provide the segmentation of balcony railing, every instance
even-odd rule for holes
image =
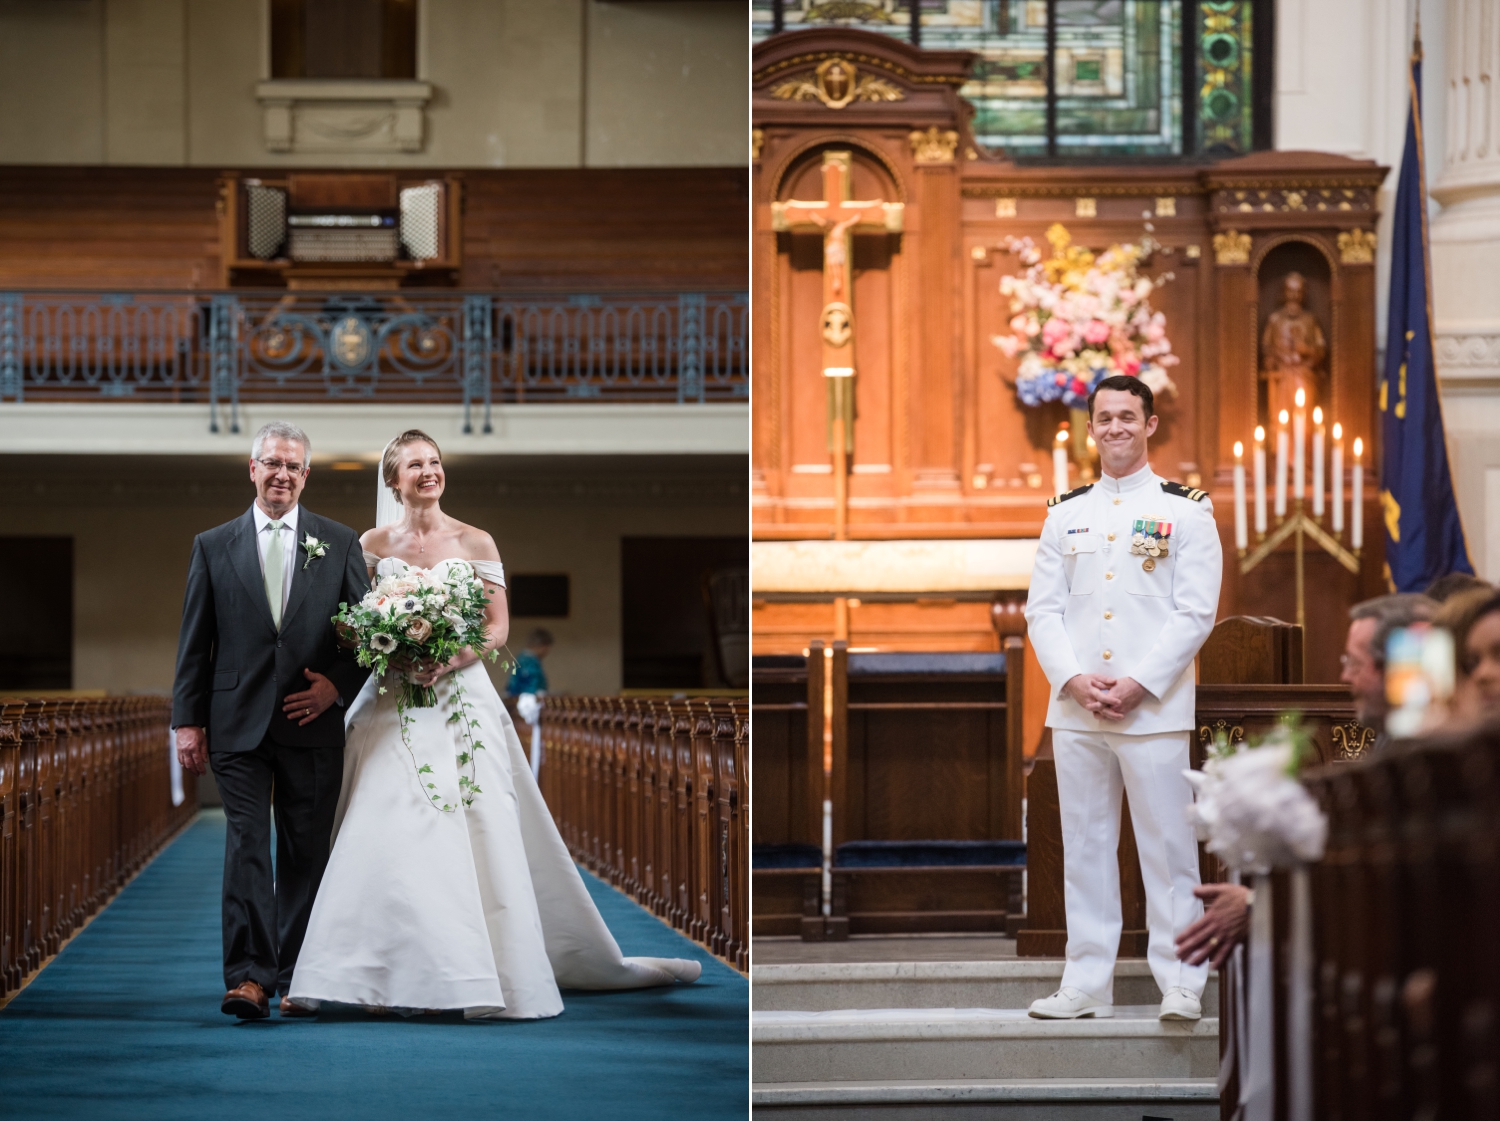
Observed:
[[[119,399],[208,405],[211,431],[219,431],[221,414],[231,431],[237,431],[240,401],[362,400],[461,404],[466,431],[489,431],[492,404],[575,400],[688,403],[747,399],[748,300],[744,293],[520,296],[485,292],[248,292],[130,293],[0,292],[0,401]]]

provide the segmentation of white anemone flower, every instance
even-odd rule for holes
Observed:
[[[369,641],[371,648],[379,653],[388,653],[395,650],[397,646],[397,641],[393,636],[380,632],[375,632],[371,637]]]

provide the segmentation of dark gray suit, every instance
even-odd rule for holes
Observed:
[[[329,850],[333,817],[341,785],[345,707],[355,699],[369,672],[337,644],[331,621],[341,602],[355,603],[369,588],[361,546],[353,530],[300,508],[296,548],[287,558],[293,577],[280,630],[275,627],[265,591],[253,512],[198,535],[194,542],[185,597],[174,690],[173,726],[194,725],[206,727],[210,760],[224,803],[228,828],[223,893],[224,968],[227,990],[254,979],[271,995],[288,987]],[[282,713],[285,696],[309,688],[304,667],[330,678],[342,700],[303,728]],[[300,544],[309,534],[327,544],[326,555],[309,561]],[[270,858],[270,819],[274,794],[278,858],[274,878]]]

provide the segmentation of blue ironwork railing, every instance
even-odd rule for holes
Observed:
[[[236,432],[240,401],[351,399],[461,404],[467,430],[489,431],[493,403],[580,400],[706,402],[748,397],[748,301],[745,294],[519,296],[499,293],[327,292],[112,293],[0,292],[0,401],[110,398],[207,404],[213,432],[223,419]]]

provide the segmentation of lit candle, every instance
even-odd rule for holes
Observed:
[[[1284,409],[1279,412],[1278,421],[1275,476],[1274,511],[1278,519],[1284,518],[1286,513],[1288,435],[1287,428],[1289,417],[1288,411]]]
[[[1314,431],[1312,445],[1313,453],[1312,476],[1312,507],[1314,516],[1320,518],[1324,515],[1324,497],[1325,479],[1324,475],[1325,439],[1323,411],[1318,407],[1313,410]]]
[[[1362,509],[1363,491],[1362,439],[1356,437],[1353,444],[1354,463],[1352,485],[1351,534],[1351,543],[1354,550],[1361,549],[1363,541],[1363,513]]]
[[[1237,440],[1234,445],[1235,461],[1233,471],[1235,531],[1236,549],[1242,552],[1248,547],[1245,470],[1243,463],[1243,443]]]
[[[1267,528],[1265,428],[1257,425],[1254,434],[1255,443],[1253,453],[1254,493],[1254,527],[1258,537],[1264,537]]]
[[[1068,433],[1066,429],[1058,429],[1053,455],[1054,483],[1054,491],[1056,495],[1060,495],[1068,491],[1068,462],[1066,446],[1068,438]]]
[[[1343,498],[1344,493],[1342,427],[1340,423],[1334,423],[1332,433],[1333,438],[1332,459],[1332,527],[1335,534],[1342,533],[1344,523]]]
[[[1305,455],[1306,417],[1304,409],[1306,398],[1305,390],[1298,388],[1295,397],[1295,409],[1293,419],[1293,498],[1300,502],[1305,498]]]

